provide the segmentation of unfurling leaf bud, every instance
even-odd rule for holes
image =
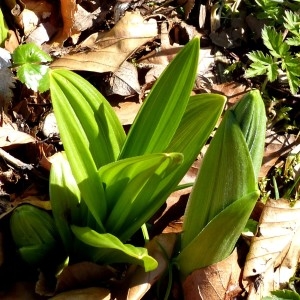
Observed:
[[[57,253],[64,253],[64,249],[58,252],[58,248],[63,249],[60,244],[59,236],[53,219],[47,212],[31,205],[26,204],[18,207],[14,210],[10,219],[10,228],[13,239],[17,247],[19,253],[23,260],[29,264],[40,267],[53,263],[55,261],[60,261],[61,254],[57,255]]]

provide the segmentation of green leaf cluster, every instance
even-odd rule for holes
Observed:
[[[256,5],[252,5],[255,10],[255,15],[257,18],[267,20],[268,24],[272,26],[278,24],[283,24],[284,20],[283,16],[286,10],[297,11],[298,11],[300,6],[298,0],[283,1],[271,0],[255,0]]]
[[[300,57],[292,52],[291,47],[300,45],[300,37],[299,24],[300,18],[299,14],[290,11],[286,11],[284,17],[284,26],[289,32],[288,37],[285,37],[282,32],[276,31],[275,27],[265,26],[262,31],[262,37],[264,45],[268,48],[269,54],[261,51],[253,51],[247,54],[248,57],[252,62],[249,67],[245,72],[245,76],[249,78],[261,75],[266,75],[268,81],[273,82],[279,77],[279,73],[284,73],[287,77],[288,83],[292,94],[296,94],[298,92],[300,81],[300,71],[299,69]]]
[[[271,292],[272,296],[267,296],[262,298],[262,300],[300,300],[300,296],[297,292],[290,290],[283,289],[285,290],[281,290],[273,291]]]
[[[199,40],[195,39],[185,46],[168,67],[152,89],[137,116],[127,136],[113,110],[103,96],[91,85],[76,74],[66,70],[51,70],[50,75],[50,88],[53,105],[68,161],[62,159],[57,166],[52,165],[50,191],[53,214],[65,245],[70,250],[78,241],[88,258],[101,263],[124,262],[140,264],[148,271],[155,268],[158,264],[148,255],[146,250],[126,243],[139,228],[157,211],[177,185],[195,159],[214,127],[223,109],[225,98],[219,95],[201,95],[189,97],[193,86],[199,52]],[[65,218],[67,211],[71,211],[71,219]],[[65,199],[60,199],[63,192]]]
[[[257,180],[263,156],[266,124],[265,110],[263,101],[258,90],[253,90],[244,96],[236,106],[226,112],[222,121],[214,136],[206,153],[190,197],[184,217],[184,223],[181,244],[181,250],[175,261],[181,273],[184,278],[196,269],[202,268],[222,260],[229,256],[248,220],[259,194]]]
[[[150,219],[177,187],[180,181],[194,161],[211,133],[224,107],[225,96],[210,94],[190,96],[194,83],[199,53],[199,39],[194,39],[186,45],[169,65],[152,89],[142,106],[127,136],[113,109],[104,97],[87,81],[71,71],[54,69],[49,71],[51,98],[65,152],[53,163],[50,176],[50,194],[53,217],[65,250],[72,261],[86,259],[101,263],[130,263],[142,265],[147,271],[157,268],[157,262],[148,254],[146,249],[129,244],[131,237]]]
[[[17,70],[17,75],[19,80],[23,83],[29,88],[35,91],[43,92],[49,89],[49,66],[45,64],[52,60],[50,56],[33,43],[29,43],[20,46],[16,48],[12,55],[13,65]]]

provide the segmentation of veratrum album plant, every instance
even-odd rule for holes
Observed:
[[[212,131],[224,107],[225,96],[210,94],[190,96],[194,83],[198,62],[200,40],[196,38],[187,44],[169,65],[155,84],[135,119],[127,136],[113,109],[104,97],[90,84],[83,78],[71,71],[55,69],[48,72],[52,102],[65,152],[53,163],[50,176],[50,196],[54,221],[67,254],[71,261],[86,259],[99,263],[128,263],[139,264],[149,271],[157,268],[157,263],[147,252],[146,248],[130,245],[132,235],[143,227],[146,234],[144,225],[166,200],[169,195],[177,188],[180,181],[196,158]],[[17,231],[14,236],[18,241],[18,227],[12,225],[12,230]],[[32,231],[41,230],[33,224]],[[26,222],[32,222],[29,217]],[[15,243],[21,248],[20,243]]]
[[[211,142],[203,160],[201,167],[188,202],[184,217],[183,230],[181,241],[180,253],[175,260],[183,279],[195,270],[214,264],[228,257],[231,253],[240,235],[246,224],[259,196],[257,180],[263,157],[266,125],[265,107],[259,91],[254,89],[248,93],[232,108],[227,110]]]

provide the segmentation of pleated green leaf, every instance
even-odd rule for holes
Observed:
[[[136,264],[141,266],[145,268],[145,271],[150,271],[156,269],[158,265],[157,261],[155,259],[148,255],[147,249],[140,247],[135,247],[129,244],[123,244],[118,238],[113,235],[107,233],[103,234],[100,234],[93,230],[87,227],[80,227],[72,225],[71,228],[76,237],[81,241],[89,246],[94,247],[90,251],[91,257],[92,255],[94,261],[99,263],[101,262],[106,264],[117,263],[127,263]]]
[[[210,221],[224,209],[234,201],[244,196],[256,191],[256,182],[251,159],[248,148],[243,134],[232,111],[228,110],[226,113],[206,153],[187,206],[183,228],[182,243],[182,249],[186,247]]]
[[[153,185],[153,177],[157,182],[162,180],[171,173],[176,171],[180,166],[183,160],[182,154],[178,153],[156,153],[124,159],[107,165],[99,169],[99,180],[103,184],[108,205],[108,217],[105,223],[105,227],[107,231],[117,236],[121,237],[125,229],[128,230],[139,216],[139,212],[145,210],[146,206],[152,216],[156,212],[155,207],[151,207],[150,202],[152,193],[154,193],[157,185]]]
[[[73,244],[73,234],[70,228],[70,224],[74,224],[83,226],[87,225],[88,220],[87,216],[88,212],[87,208],[81,200],[81,196],[80,192],[65,155],[61,154],[60,156],[56,156],[56,158],[52,163],[50,175],[50,199],[52,211],[56,226],[66,249],[69,254]]]
[[[195,38],[186,45],[176,56],[156,82],[134,121],[120,155],[120,158],[124,158],[141,155],[148,153],[163,152],[172,139],[186,109],[189,99],[191,91],[193,87],[198,64],[199,50],[199,39]]]
[[[186,110],[173,138],[164,152],[178,152],[183,154],[184,160],[180,166],[176,171],[171,173],[162,180],[157,177],[151,178],[151,184],[145,187],[143,191],[148,197],[147,203],[142,206],[138,206],[132,209],[135,215],[135,221],[128,228],[124,228],[120,237],[123,241],[127,239],[139,229],[141,225],[152,217],[153,211],[157,211],[166,200],[172,191],[176,189],[177,185],[195,160],[211,133],[223,109],[226,98],[220,95],[210,94],[204,94],[191,97]],[[130,214],[127,218],[131,219],[134,217]]]
[[[265,106],[262,98],[260,94],[259,90],[253,90],[249,92],[231,109],[233,112],[246,140],[252,161],[255,175],[255,178],[258,179],[259,173],[261,166],[264,152],[264,148],[266,128],[266,121]]]
[[[57,260],[66,254],[63,248],[53,219],[48,212],[28,204],[24,204],[15,209],[10,219],[10,228],[12,235],[12,237],[17,247],[17,249],[23,260],[32,265],[41,266],[47,264],[47,260],[56,261],[55,257],[50,256],[55,253],[61,255],[57,255]]]
[[[193,239],[191,243],[186,246],[177,257],[175,261],[179,267],[181,275],[184,278],[197,269],[211,265],[224,259],[230,255],[236,244],[236,242],[247,222],[259,195],[259,191],[255,191],[235,201],[234,201],[209,222],[205,228]]]
[[[115,113],[103,96],[90,84],[84,79],[71,71],[65,70],[52,70],[50,73],[50,83],[51,97],[61,137],[71,168],[73,174],[81,192],[82,196],[101,231],[105,232],[102,221],[106,213],[106,203],[102,186],[97,183],[98,178],[97,171],[99,167],[108,163],[116,160],[125,138],[125,133]]]

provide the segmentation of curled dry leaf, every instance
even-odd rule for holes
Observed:
[[[56,300],[75,300],[73,299],[80,300],[100,300],[98,299],[105,300],[110,300],[111,298],[109,290],[104,288],[96,287],[92,287],[90,288],[73,290],[73,291],[64,292],[54,297],[53,297],[49,299]]]
[[[281,288],[285,288],[289,280],[294,274],[297,268],[298,261],[300,254],[300,203],[297,202],[292,205],[287,199],[279,199],[277,200],[269,200],[266,204],[260,219],[256,236],[253,238],[246,261],[243,275],[250,283],[248,289],[252,295],[250,299],[261,299],[262,296],[266,296],[272,291]],[[262,278],[264,283],[258,286],[256,281],[251,280],[254,278]]]
[[[73,37],[75,40],[78,34],[79,36],[80,31],[76,28],[75,24],[75,20],[74,16],[76,11],[77,11],[76,0],[61,0],[60,3],[60,11],[63,23],[63,27],[61,31],[55,38],[55,40],[53,46],[59,46],[69,37]]]
[[[13,148],[17,145],[32,143],[36,142],[36,139],[30,135],[26,133],[16,130],[10,127],[0,127],[0,147],[4,147],[7,149]]]
[[[85,287],[98,286],[101,281],[108,281],[116,275],[116,271],[112,267],[99,265],[91,262],[81,262],[66,267],[58,277],[56,288],[56,291],[61,292],[59,291],[64,291],[78,288],[79,287]]]
[[[242,290],[240,286],[239,281],[241,270],[238,264],[238,256],[236,248],[229,257],[222,261],[218,263],[212,265],[195,271],[187,277],[183,284],[184,294],[184,298],[187,300],[194,300],[198,299],[201,300],[205,299],[216,300],[224,300],[235,299],[236,296],[239,295]]]
[[[122,288],[114,292],[118,294],[117,299],[121,299],[138,300],[142,298],[156,281],[162,276],[168,267],[170,257],[172,256],[174,245],[175,247],[176,235],[174,234],[161,234],[161,235],[154,237],[146,246],[148,253],[158,261],[158,267],[153,271],[149,272],[145,272],[143,268],[139,266],[131,265],[128,271],[125,279],[122,285]],[[123,296],[127,294],[127,297]]]
[[[125,16],[114,26],[112,30],[101,35],[95,34],[91,36],[80,45],[84,48],[88,47],[94,50],[90,51],[67,55],[55,61],[51,65],[52,68],[65,68],[73,70],[81,70],[97,72],[115,72],[124,61],[139,47],[156,36],[157,34],[157,22],[153,19],[149,19],[147,22],[138,12],[126,12]]]
[[[125,60],[118,70],[114,73],[113,74],[110,80],[110,87],[106,94],[110,95],[113,94],[117,94],[123,96],[128,96],[133,95],[137,93],[139,94],[140,92],[140,87],[138,79],[138,73],[136,67],[132,64],[126,61]]]

